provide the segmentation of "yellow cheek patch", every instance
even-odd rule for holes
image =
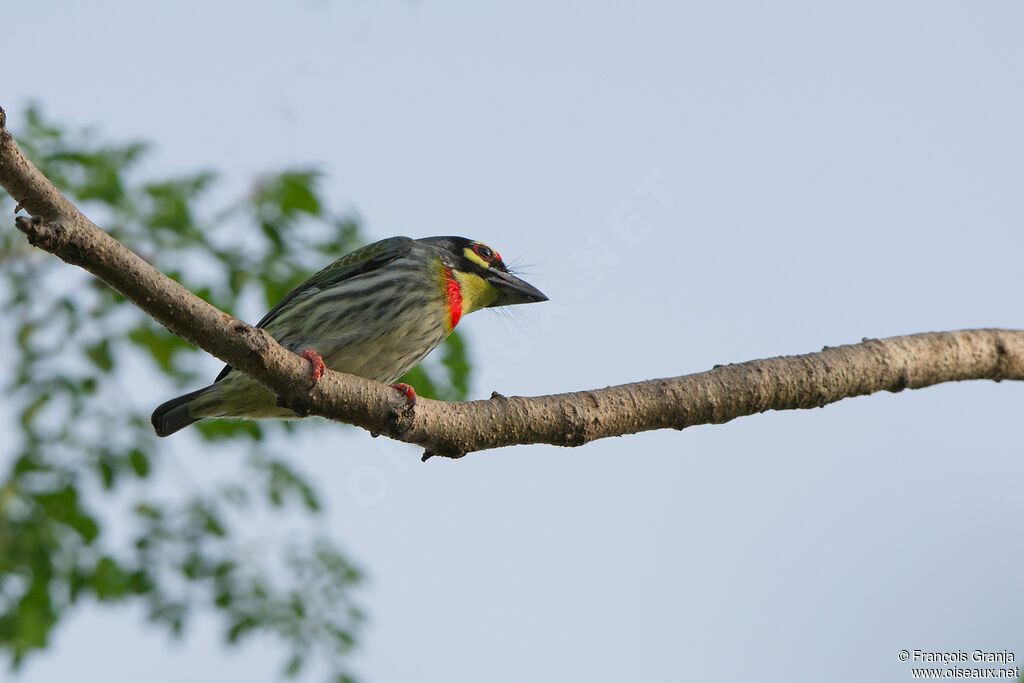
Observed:
[[[467,247],[468,248],[464,248],[464,256],[471,261],[479,265],[485,269],[490,268],[490,264],[483,259],[471,248]]]
[[[462,313],[465,314],[488,306],[494,302],[497,297],[497,290],[482,278],[476,274],[453,271],[454,276],[460,285],[462,300]]]

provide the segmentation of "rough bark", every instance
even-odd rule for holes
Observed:
[[[422,446],[425,454],[458,457],[470,452],[518,444],[543,443],[575,447],[597,439],[663,428],[681,429],[698,424],[719,423],[764,411],[819,407],[849,397],[971,379],[1024,380],[1024,331],[991,329],[916,334],[830,348],[815,353],[758,360],[724,366],[696,374],[542,397],[505,397],[495,393],[489,400],[448,403],[421,398],[410,408],[402,395],[379,383],[330,370],[309,390],[309,363],[280,346],[267,333],[213,307],[133,253],[91,222],[26,158],[6,128],[4,112],[0,108],[0,184],[31,217],[17,216],[15,221],[30,243],[94,274],[177,335],[255,378],[296,411],[349,423],[388,437]]]

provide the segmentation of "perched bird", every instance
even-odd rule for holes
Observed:
[[[545,301],[547,297],[531,285],[509,273],[497,252],[484,244],[461,237],[443,236],[418,239],[395,237],[376,242],[343,256],[295,288],[267,313],[257,326],[266,329],[280,344],[312,361],[314,383],[325,367],[391,384],[412,368],[451,333],[463,315],[482,308]],[[150,418],[158,436],[167,436],[205,417],[273,418],[294,417],[294,412],[277,405],[276,399],[265,387],[227,365],[211,385],[161,404]],[[413,401],[416,393],[406,385],[392,385]]]

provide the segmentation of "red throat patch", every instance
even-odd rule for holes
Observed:
[[[449,331],[453,330],[458,323],[462,314],[462,297],[461,288],[450,268],[445,267],[447,303],[449,316],[449,323],[448,327]]]

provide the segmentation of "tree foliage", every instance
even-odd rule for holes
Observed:
[[[226,639],[233,643],[256,631],[276,634],[289,648],[284,672],[295,675],[315,653],[323,657],[338,680],[351,678],[345,656],[355,644],[363,614],[352,597],[362,572],[330,539],[310,534],[285,545],[253,552],[244,521],[254,515],[298,511],[307,516],[319,515],[323,503],[315,485],[290,465],[283,448],[291,431],[341,428],[319,420],[261,423],[223,420],[200,422],[194,436],[213,449],[242,453],[230,479],[196,491],[173,491],[144,485],[161,466],[164,444],[153,434],[148,418],[152,405],[133,405],[130,386],[143,378],[162,377],[169,390],[194,388],[210,380],[198,372],[198,353],[94,278],[28,246],[20,232],[0,230],[0,309],[4,318],[0,343],[10,350],[5,382],[7,435],[0,443],[9,466],[0,485],[0,643],[16,668],[28,654],[46,647],[61,617],[88,598],[103,603],[143,602],[150,619],[179,635],[196,609],[209,609],[223,615]],[[100,225],[212,304],[240,315],[247,304],[257,316],[314,270],[365,242],[358,220],[330,209],[320,189],[321,173],[308,167],[263,175],[241,196],[224,202],[216,172],[205,170],[167,179],[145,180],[142,165],[151,151],[145,143],[106,143],[93,131],[70,131],[29,108],[17,140],[35,164]],[[403,377],[423,395],[452,400],[465,398],[470,372],[464,341],[453,335],[430,363]],[[9,198],[2,196],[0,210],[11,211]]]

